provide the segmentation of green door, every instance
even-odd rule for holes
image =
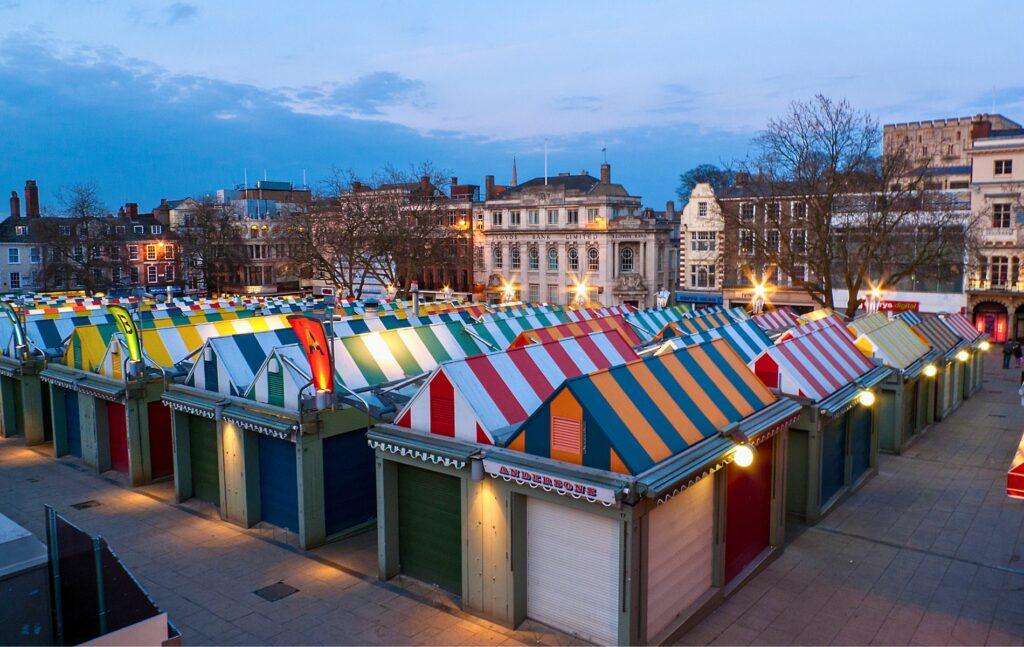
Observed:
[[[461,595],[461,486],[458,478],[406,465],[398,465],[399,520],[399,568],[402,573],[457,594]]]
[[[197,416],[190,416],[190,454],[192,477],[193,497],[218,505],[220,504],[219,465],[217,443],[217,426],[215,421]]]

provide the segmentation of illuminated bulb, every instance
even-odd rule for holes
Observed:
[[[764,297],[765,293],[765,288],[764,284],[759,284],[755,286],[754,291],[755,296],[760,297]]]
[[[934,364],[930,364],[925,367],[923,371],[925,376],[930,377],[935,377],[937,373],[937,369]]]
[[[986,352],[990,349],[991,345],[988,341],[982,341],[979,347],[981,351]]]
[[[754,457],[754,453],[751,447],[744,444],[737,447],[734,452],[734,463],[741,467],[748,467],[753,463]]]
[[[875,394],[870,391],[862,391],[859,396],[859,402],[864,406],[869,407],[873,405],[876,399]]]
[[[956,357],[959,361],[963,362],[967,361],[969,357],[968,353],[964,350],[962,350],[957,353]]]

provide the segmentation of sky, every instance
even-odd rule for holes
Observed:
[[[818,1],[646,2],[361,2],[0,0],[0,191],[22,190],[26,178],[37,179],[43,205],[56,209],[58,188],[80,182],[96,182],[108,208],[135,201],[147,212],[163,198],[180,198],[263,178],[316,185],[335,167],[368,177],[388,163],[402,169],[428,161],[467,183],[482,184],[486,173],[506,184],[515,156],[520,181],[543,175],[546,141],[550,173],[588,171],[596,175],[606,154],[615,180],[655,209],[674,197],[680,173],[700,163],[728,163],[747,154],[751,138],[794,100],[805,100],[818,93],[845,98],[883,123],[997,112],[1024,121],[1024,84],[1015,50],[1024,3],[978,1],[969,7],[949,1],[824,3]],[[7,199],[0,201],[0,217],[7,213]]]

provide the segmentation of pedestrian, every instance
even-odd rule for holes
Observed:
[[[1004,343],[1003,350],[1003,369],[1010,369],[1010,361],[1013,354],[1016,343],[1012,338],[1008,337]]]
[[[1015,345],[1013,353],[1017,361],[1017,366],[1020,368],[1024,368],[1024,346],[1018,341]]]

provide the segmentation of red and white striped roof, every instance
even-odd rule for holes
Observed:
[[[827,328],[835,328],[839,329],[847,335],[852,343],[855,338],[852,332],[850,332],[845,323],[841,318],[834,314],[829,315],[819,319],[800,324],[791,328],[776,341],[781,342],[796,337],[800,337]]]
[[[834,325],[824,327],[778,343],[768,348],[757,358],[750,363],[756,374],[770,387],[777,388],[783,393],[819,401],[846,386],[873,369],[876,365],[856,347],[850,333],[844,325]]]
[[[788,308],[777,308],[752,317],[752,319],[757,326],[763,330],[767,331],[784,329],[793,327],[799,324],[796,315]]]
[[[443,363],[413,397],[396,419],[396,424],[413,430],[491,444],[501,444],[499,438],[506,435],[523,422],[567,379],[631,361],[639,358],[620,333],[610,331],[569,338]]]
[[[637,308],[627,304],[595,308],[566,309],[565,314],[570,321],[576,321],[600,318],[617,315],[626,315],[637,311]]]
[[[975,341],[981,334],[962,314],[958,313],[941,314],[940,317],[954,332],[966,341],[971,342]]]

